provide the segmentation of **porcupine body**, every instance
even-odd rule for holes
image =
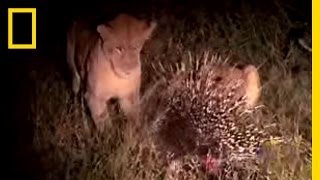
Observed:
[[[182,157],[188,154],[195,154],[200,157],[207,157],[208,155],[213,159],[229,162],[255,158],[260,149],[261,145],[265,141],[264,133],[254,120],[245,115],[254,108],[260,95],[260,82],[259,75],[256,68],[250,64],[242,68],[228,65],[219,61],[217,56],[213,56],[210,62],[204,61],[202,66],[195,66],[188,69],[183,68],[168,76],[163,75],[162,83],[159,87],[156,93],[156,97],[153,101],[157,104],[155,112],[153,112],[154,117],[151,126],[152,133],[155,138],[155,144],[165,157],[169,161]],[[207,55],[202,58],[208,58]]]

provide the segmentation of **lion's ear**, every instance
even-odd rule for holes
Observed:
[[[101,38],[106,39],[108,38],[111,32],[111,27],[107,26],[109,25],[103,24],[99,24],[101,25],[98,25],[96,29],[97,29],[97,31],[101,37]]]
[[[146,27],[145,25],[142,31],[142,34],[145,40],[149,39],[151,36],[153,32],[157,26],[157,23],[155,21],[151,21],[151,22],[146,23]]]
[[[261,84],[259,75],[258,71],[256,67],[252,65],[247,65],[243,70],[245,76],[246,84],[246,94],[248,99],[247,100],[247,104],[250,106],[255,106],[261,94]]]

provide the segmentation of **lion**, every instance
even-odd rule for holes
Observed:
[[[79,20],[74,22],[68,32],[67,37],[67,61],[72,73],[72,89],[75,96],[77,96],[81,87],[83,88],[84,98],[89,109],[92,118],[96,127],[101,131],[103,130],[109,115],[107,103],[111,98],[118,98],[120,106],[129,121],[135,121],[139,118],[140,108],[141,65],[140,54],[145,43],[151,36],[157,25],[156,21],[148,21],[139,19],[127,14],[120,14],[112,20],[95,26],[90,26],[90,20]]]

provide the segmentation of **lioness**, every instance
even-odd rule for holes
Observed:
[[[99,130],[103,130],[105,125],[105,121],[110,116],[107,107],[107,101],[113,98],[118,98],[122,109],[130,121],[135,120],[139,117],[140,109],[140,96],[141,70],[140,53],[144,45],[145,41],[149,39],[157,24],[155,21],[147,21],[141,20],[126,14],[120,14],[109,22],[95,26],[92,28],[88,20],[79,21],[75,21],[69,30],[67,36],[67,60],[72,73],[72,88],[75,96],[79,92],[81,84],[84,89],[84,98],[88,106],[93,120],[96,126]]]

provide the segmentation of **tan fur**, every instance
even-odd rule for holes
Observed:
[[[125,14],[120,14],[110,22],[93,27],[90,24],[90,19],[75,22],[68,33],[67,44],[67,60],[73,75],[73,92],[77,95],[81,86],[83,85],[85,94],[84,97],[90,110],[92,118],[99,129],[103,129],[105,122],[109,115],[106,102],[114,97],[119,98],[121,107],[125,114],[131,120],[137,120],[140,111],[139,104],[140,95],[141,71],[140,53],[145,41],[149,39],[156,26],[155,22],[148,23]]]
[[[241,85],[243,83],[242,88],[243,86],[243,91],[238,90],[239,95],[243,95],[243,93],[246,97],[246,106],[250,108],[255,107],[261,95],[261,86],[260,77],[257,68],[253,65],[249,64],[241,68],[237,67],[219,66],[217,66],[212,69],[212,66],[211,68],[212,72],[216,74],[220,74],[221,77],[223,77],[219,84],[221,87],[232,88],[235,84],[236,86],[237,82],[241,81]]]
[[[243,91],[238,91],[239,95],[243,95],[243,93],[245,94],[246,98],[246,106],[250,108],[255,107],[261,95],[261,86],[260,77],[258,71],[256,67],[250,64],[241,68],[237,67],[231,68],[233,67],[222,67],[218,66],[214,68],[217,68],[214,72],[218,73],[218,71],[223,79],[219,84],[223,87],[227,87],[230,88],[236,84],[238,84],[235,82],[241,81],[243,87]]]
[[[251,107],[255,106],[257,102],[260,97],[261,93],[261,84],[259,74],[257,68],[252,65],[247,65],[244,69],[243,71],[245,76],[246,84],[246,88],[247,104]]]

